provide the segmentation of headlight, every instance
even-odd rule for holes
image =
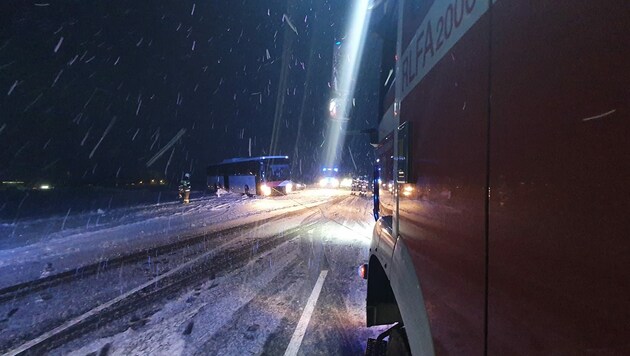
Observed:
[[[264,196],[268,196],[271,195],[271,188],[265,184],[264,183],[261,187],[261,191]]]
[[[289,184],[286,184],[285,189],[285,193],[287,193],[287,194],[291,192],[293,188],[293,185],[291,183],[287,183]]]
[[[348,178],[344,178],[340,183],[340,186],[345,188],[353,186],[352,185],[352,180]]]
[[[324,177],[326,178],[322,178],[319,182],[320,187],[325,188],[325,187],[338,188],[340,184],[339,180],[335,178],[329,177]]]

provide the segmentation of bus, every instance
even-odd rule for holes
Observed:
[[[263,196],[276,195],[284,195],[290,193],[293,188],[293,184],[290,178],[290,162],[288,156],[264,156],[260,157],[236,158],[226,159],[219,163],[207,167],[207,186],[210,191],[216,191],[220,188],[236,193],[249,194],[254,194]]]

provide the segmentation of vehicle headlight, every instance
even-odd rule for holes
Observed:
[[[271,188],[265,184],[264,183],[261,187],[261,191],[264,196],[268,196],[271,195]]]
[[[327,183],[327,179],[325,178],[321,178],[323,179],[320,179],[319,183],[320,187],[326,187]]]
[[[339,187],[340,183],[338,179],[334,178],[333,177],[330,181],[331,186],[335,188]]]
[[[352,180],[348,178],[344,178],[340,183],[341,188],[342,187],[346,187],[346,188],[351,186],[352,184]]]
[[[285,187],[285,191],[287,194],[291,192],[293,188],[293,187],[292,183],[287,183]]]

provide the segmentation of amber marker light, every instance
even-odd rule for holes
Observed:
[[[368,277],[368,266],[367,264],[363,264],[359,266],[358,272],[360,277],[364,279],[367,279]]]

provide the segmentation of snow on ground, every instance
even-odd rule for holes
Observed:
[[[40,218],[29,218],[11,221],[0,219],[0,288],[40,277],[47,264],[53,264],[46,273],[55,273],[98,261],[104,261],[122,254],[176,241],[187,236],[216,231],[268,218],[325,202],[336,196],[347,195],[348,191],[311,189],[297,192],[284,196],[262,198],[258,197],[250,198],[236,194],[227,194],[218,196],[205,196],[191,200],[190,204],[184,205],[176,201],[140,205],[111,209],[100,208],[76,214],[70,211],[66,214]]]
[[[175,355],[192,354],[199,350],[190,349],[192,345],[199,345],[212,335],[232,326],[228,323],[236,312],[260,293],[274,278],[297,258],[295,248],[289,245],[297,243],[293,241],[285,243],[278,248],[250,262],[246,267],[207,282],[166,304],[163,309],[152,315],[146,328],[139,330],[128,329],[122,333],[96,340],[80,349],[72,351],[67,355],[85,355],[102,348],[107,344],[112,345],[110,355]],[[272,330],[279,324],[284,312],[271,310],[265,310],[259,325]],[[263,334],[255,340],[251,338],[252,348],[260,349],[263,345],[267,334]],[[245,354],[243,340],[235,347]],[[190,331],[184,332],[192,320],[195,320]]]
[[[138,328],[129,327],[121,332],[94,338],[83,344],[68,345],[52,353],[74,355],[96,354],[105,350],[112,355],[127,355],[282,354],[321,268],[329,269],[329,276],[316,312],[303,345],[303,353],[338,354],[341,350],[362,352],[365,341],[383,331],[385,327],[365,328],[365,303],[366,283],[356,275],[356,266],[366,260],[372,227],[371,200],[350,196],[340,204],[329,205],[312,214],[302,214],[259,226],[228,242],[233,245],[264,234],[271,235],[300,225],[302,229],[297,237],[251,260],[244,266],[213,278],[167,302],[154,314],[147,317],[146,325]],[[272,210],[285,205],[282,199],[253,201],[252,205],[262,204]]]

